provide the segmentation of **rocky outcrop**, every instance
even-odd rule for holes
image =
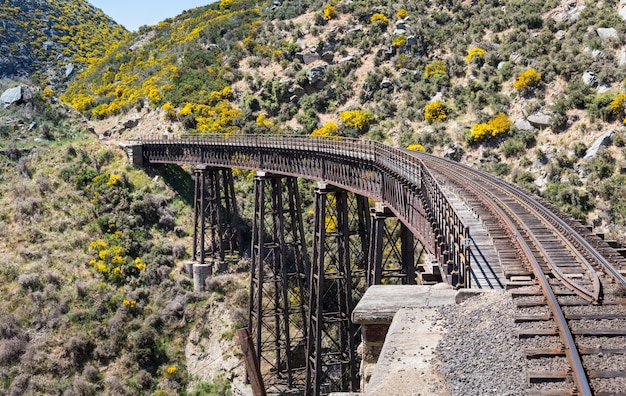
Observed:
[[[596,139],[592,145],[587,150],[584,157],[585,160],[589,160],[593,159],[597,156],[598,152],[601,148],[610,146],[612,144],[615,131],[611,130],[601,135],[601,136]]]
[[[535,127],[540,128],[546,128],[551,126],[553,122],[553,118],[552,115],[546,114],[541,112],[537,112],[537,113],[531,115],[527,117],[528,122]]]
[[[13,104],[16,104],[22,101],[23,97],[23,87],[21,86],[8,89],[0,96],[0,105],[7,107]]]

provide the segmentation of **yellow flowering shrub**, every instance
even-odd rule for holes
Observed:
[[[447,66],[445,62],[440,60],[438,60],[426,65],[425,70],[424,77],[428,79],[434,76],[447,76],[448,72]]]
[[[172,103],[170,102],[166,102],[162,107],[162,109],[166,112],[165,117],[166,115],[166,118],[171,120],[175,118],[176,116],[176,110]]]
[[[400,35],[395,36],[392,41],[392,46],[398,48],[396,47],[400,47],[406,44],[407,40],[407,36],[404,34],[398,34]]]
[[[407,10],[403,9],[399,9],[396,14],[397,18],[402,19],[407,18],[409,14]]]
[[[371,17],[371,23],[381,23],[385,25],[386,25],[390,22],[389,21],[388,17],[381,13],[374,13]]]
[[[324,8],[323,14],[325,19],[329,20],[333,19],[336,14],[336,7],[330,4],[326,4]]]
[[[542,75],[533,68],[530,68],[520,73],[517,79],[514,83],[514,88],[520,91],[525,89],[538,87],[541,83],[542,79]]]
[[[331,121],[325,124],[321,127],[314,130],[311,134],[311,136],[327,137],[332,136],[337,136],[338,134],[338,127],[336,122]]]
[[[486,54],[486,50],[483,49],[478,47],[474,47],[469,50],[467,56],[466,54],[465,60],[470,64],[472,60],[477,57],[482,57]]]
[[[344,124],[350,127],[356,127],[360,131],[362,131],[368,127],[374,120],[374,116],[371,112],[367,111],[359,110],[348,110],[340,113],[339,117]]]
[[[414,151],[425,151],[425,149],[423,145],[419,144],[412,144],[407,147],[407,150]]]
[[[262,127],[267,128],[271,128],[275,125],[274,124],[271,120],[267,118],[265,114],[259,114],[259,115],[256,120],[256,124]]]
[[[478,142],[507,133],[509,131],[512,124],[508,116],[503,113],[498,113],[487,122],[473,125],[469,135],[469,140],[472,142]]]
[[[439,100],[429,103],[425,106],[424,115],[425,119],[430,122],[438,122],[445,121],[447,117],[447,108],[445,104],[440,100]]]
[[[616,116],[624,116],[624,112],[626,103],[626,94],[622,93],[621,92],[609,105],[611,109]]]

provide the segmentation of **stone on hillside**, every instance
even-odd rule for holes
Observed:
[[[321,49],[322,53],[327,52],[329,51],[334,52],[336,48],[336,42],[333,40],[329,40],[331,41],[324,42]]]
[[[45,41],[43,44],[44,50],[47,51],[51,50],[54,46],[54,42],[50,41]]]
[[[452,144],[444,153],[444,158],[446,158],[454,161],[459,162],[464,154],[464,152],[463,148],[455,144]]]
[[[393,82],[387,77],[384,77],[380,84],[380,88],[383,89],[388,89],[392,87],[393,86]]]
[[[618,65],[621,66],[622,66],[626,65],[626,49],[622,48],[620,51],[619,56],[619,61]]]
[[[363,30],[363,25],[360,25],[360,24],[350,28],[346,31],[346,34],[349,34],[354,32],[358,32]]]
[[[525,119],[518,119],[514,121],[514,125],[517,130],[522,131],[531,131],[535,129],[529,121]]]
[[[326,73],[326,66],[322,65],[311,68],[306,74],[306,76],[310,84],[312,85],[317,83],[323,79]]]
[[[538,128],[544,128],[552,126],[553,118],[551,115],[540,112],[536,113],[531,115],[527,117],[527,120],[534,126]]]
[[[402,35],[406,33],[406,30],[402,29],[394,29],[392,36],[396,37],[397,36]]]
[[[74,65],[71,63],[69,63],[66,67],[65,72],[65,76],[68,77],[72,75],[75,69]]]
[[[622,7],[624,8],[620,8],[618,12],[621,18],[625,21],[626,21],[626,7]]]
[[[139,118],[130,118],[123,123],[124,129],[125,127],[128,131],[129,130],[137,126],[139,122]]]
[[[320,54],[318,54],[314,52],[305,52],[303,55],[303,61],[305,64],[309,64],[319,60],[321,59],[319,55]]]
[[[616,39],[618,38],[618,34],[616,29],[614,28],[597,28],[596,31],[598,35],[601,39]]]
[[[583,74],[582,79],[585,85],[594,87],[593,86],[597,85],[598,81],[596,76],[594,72],[590,71],[585,71]]]
[[[17,87],[11,88],[5,91],[0,97],[0,103],[6,107],[12,104],[18,103],[23,100],[23,89],[22,85]]]
[[[584,157],[585,160],[589,160],[593,159],[597,156],[598,152],[601,148],[610,146],[613,142],[613,139],[615,132],[614,130],[610,130],[597,138],[594,142],[587,150]]]
[[[414,35],[409,35],[408,37],[407,35],[407,40],[405,44],[407,47],[413,46],[417,44],[417,37]]]
[[[566,35],[566,31],[564,30],[560,30],[555,33],[555,38],[558,40],[562,40],[564,39]]]
[[[334,59],[334,53],[330,51],[329,51],[322,53],[321,59],[327,62],[328,63],[332,63]]]
[[[338,63],[341,64],[348,63],[354,60],[356,58],[352,55],[349,55],[339,60]]]
[[[407,20],[405,19],[399,19],[395,24],[396,29],[398,29],[407,30],[408,28]]]
[[[438,101],[443,101],[443,92],[439,91],[434,95],[434,96],[430,98],[429,103],[432,103]]]

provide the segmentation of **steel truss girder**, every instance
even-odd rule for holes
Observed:
[[[353,306],[352,287],[352,270],[350,260],[350,241],[348,197],[346,191],[337,189],[320,182],[315,192],[315,216],[313,250],[310,275],[306,381],[305,394],[310,395],[326,394],[333,391],[356,391],[358,386],[356,358],[355,360],[356,334],[355,327],[351,320]]]
[[[412,285],[416,284],[416,265],[421,259],[425,251],[423,244],[413,236],[409,229],[384,206],[378,205],[371,210],[371,225],[367,279],[367,286],[385,283],[398,284],[396,283]]]
[[[201,165],[194,167],[195,190],[194,195],[194,226],[193,249],[193,260],[205,265],[207,256],[223,262],[226,254],[238,254],[237,250],[241,247],[239,227],[239,217],[237,209],[232,171],[228,169],[211,168]]]
[[[281,390],[305,386],[303,373],[306,332],[306,303],[307,277],[306,270],[309,266],[305,244],[300,197],[296,179],[260,173],[255,178],[255,210],[252,229],[252,253],[250,294],[249,331],[256,346],[256,358],[266,385]]]

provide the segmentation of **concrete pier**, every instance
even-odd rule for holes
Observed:
[[[361,325],[362,341],[361,389],[364,395],[379,395],[383,394],[406,395],[428,394],[433,384],[440,381],[439,375],[431,364],[435,348],[444,335],[442,329],[436,325],[437,306],[456,304],[477,293],[477,291],[464,289],[458,291],[444,283],[430,286],[419,285],[379,286],[370,287],[353,311],[353,322]]]

